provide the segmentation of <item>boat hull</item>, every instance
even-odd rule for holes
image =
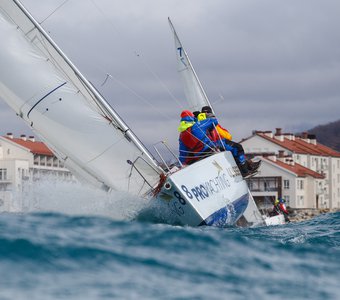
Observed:
[[[285,220],[284,215],[280,214],[278,215],[269,217],[265,217],[264,219],[266,226],[282,225],[286,223]]]
[[[229,225],[234,225],[244,212],[247,207],[249,200],[249,194],[247,184],[243,179],[237,166],[230,152],[221,152],[179,170],[168,177],[157,197],[159,199],[166,202],[180,224],[184,225],[195,226],[205,225],[222,227]]]

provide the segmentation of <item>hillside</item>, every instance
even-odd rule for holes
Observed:
[[[320,125],[313,128],[307,131],[310,134],[315,134],[318,142],[327,146],[335,150],[340,151],[340,120],[333,122],[324,125]]]

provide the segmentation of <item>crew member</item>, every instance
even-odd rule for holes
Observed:
[[[288,218],[289,213],[286,207],[284,201],[285,203],[284,199],[280,198],[279,198],[275,200],[273,210],[271,215],[276,215],[283,214],[286,222],[290,222],[289,217]]]
[[[179,159],[183,165],[190,164],[209,155],[215,151],[216,145],[212,140],[208,137],[207,132],[213,129],[216,124],[217,126],[217,120],[214,118],[204,120],[200,122],[195,122],[195,118],[193,113],[187,110],[183,110],[181,114],[181,121],[178,130],[180,132],[179,141]]]
[[[213,138],[217,140],[220,137],[230,141],[232,140],[232,136],[227,129],[223,128],[219,123],[218,125],[216,125],[212,133]],[[216,118],[212,111],[211,107],[209,106],[205,106],[201,108],[201,113],[198,117],[198,120],[208,118],[212,118],[210,117]]]
[[[217,124],[209,133],[209,137],[217,144],[220,150],[224,150],[231,151],[236,162],[240,170],[243,177],[247,177],[256,173],[262,161],[254,162],[250,160],[246,160],[244,152],[242,145],[231,140],[232,137],[228,130],[224,128]],[[211,106],[205,106],[201,108],[201,113],[197,117],[199,121],[205,120],[207,118],[216,118],[212,111]]]

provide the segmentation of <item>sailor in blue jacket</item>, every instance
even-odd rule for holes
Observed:
[[[210,155],[217,150],[225,150],[231,152],[243,176],[248,176],[251,170],[250,166],[247,162],[244,153],[239,152],[237,148],[229,144],[225,139],[221,138],[214,142],[208,134],[215,128],[218,123],[217,118],[210,118],[195,122],[196,120],[193,113],[185,109],[181,114],[181,121],[178,130],[180,132],[179,143],[179,159],[183,165],[187,165],[197,161]]]
[[[179,143],[179,158],[182,164],[190,164],[194,162],[207,156],[216,149],[216,144],[211,140],[207,134],[211,130],[212,130],[217,123],[217,119],[212,118],[204,120],[196,123],[193,113],[187,110],[186,110],[181,113],[181,121],[178,130],[180,132]]]

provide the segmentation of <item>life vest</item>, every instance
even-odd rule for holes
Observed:
[[[190,127],[186,129],[187,130],[181,132],[179,137],[182,142],[187,148],[189,152],[186,159],[186,163],[189,164],[199,159],[199,157],[195,157],[195,154],[200,152],[202,151],[204,147],[204,143],[193,135],[191,131],[192,127]]]
[[[220,138],[217,131],[215,130],[217,129],[212,129],[212,130],[207,132],[207,134],[210,139],[215,142],[219,140]]]

